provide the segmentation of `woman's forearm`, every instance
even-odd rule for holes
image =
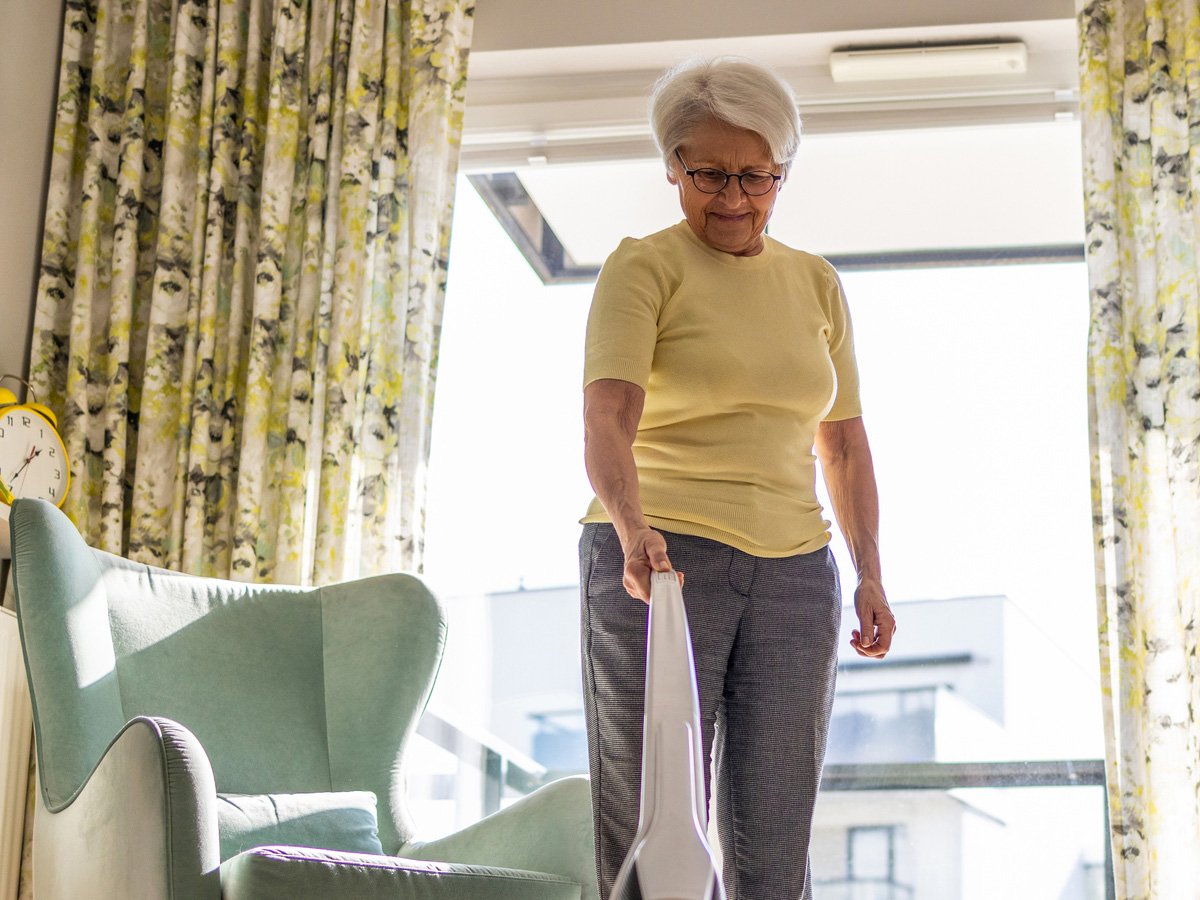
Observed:
[[[644,403],[644,391],[635,384],[609,379],[590,383],[585,392],[585,467],[592,486],[611,520],[624,547],[630,532],[648,528],[640,501],[638,478],[632,447]]]
[[[630,531],[647,526],[640,500],[636,467],[631,446],[626,444],[615,431],[602,428],[590,431],[585,441],[585,464],[592,486],[614,525],[623,546]]]
[[[861,417],[840,422],[823,423],[818,433],[817,448],[835,516],[846,542],[860,582],[882,580],[878,539],[879,529],[879,504],[872,459]]]
[[[880,582],[882,578],[878,539],[879,527],[878,497],[872,467],[850,464],[845,467],[841,477],[832,479],[837,487],[829,486],[835,514],[851,555],[860,583],[867,581]]]

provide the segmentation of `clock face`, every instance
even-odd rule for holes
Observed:
[[[15,498],[40,498],[61,506],[69,481],[69,470],[65,448],[55,428],[36,411],[22,407],[0,408],[0,479]]]

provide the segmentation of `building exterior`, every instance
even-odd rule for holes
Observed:
[[[1094,759],[1102,755],[1098,684],[1006,597],[992,596],[909,602],[897,606],[901,630],[896,650],[883,661],[865,660],[849,651],[849,632],[857,624],[851,608],[844,610],[842,656],[826,763],[839,765]],[[1019,896],[1033,900],[1095,900],[1104,896],[1098,870],[1103,858],[1103,796],[1100,788],[1031,788],[823,792],[818,803],[811,850],[817,900],[969,900]],[[580,665],[578,588],[571,587],[498,593],[451,602],[450,654],[460,638],[477,673],[469,682],[491,685],[477,712],[490,732],[556,773],[587,771]]]

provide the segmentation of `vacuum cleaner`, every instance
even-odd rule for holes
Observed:
[[[693,651],[679,578],[675,571],[651,573],[639,824],[630,849],[615,880],[610,900],[636,900],[640,893],[641,900],[725,900],[725,892],[706,836],[707,822],[699,706]]]

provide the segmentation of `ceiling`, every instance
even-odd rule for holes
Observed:
[[[898,2],[820,4],[825,16],[804,15],[822,30],[779,31],[799,24],[780,11],[812,10],[817,4],[769,4],[774,15],[755,16],[760,0],[713,6],[729,13],[715,18],[697,15],[702,6],[691,3],[672,17],[675,0],[635,4],[622,0],[596,4],[567,3],[530,5],[533,0],[480,0],[468,76],[461,165],[466,172],[493,171],[544,160],[550,163],[647,159],[655,155],[646,120],[647,89],[665,68],[692,55],[746,55],[776,67],[797,92],[808,135],[1006,122],[1044,122],[1075,114],[1078,108],[1076,31],[1069,4],[1048,0],[1033,4],[999,3],[921,4],[921,14]],[[833,82],[828,63],[834,48],[997,39],[1024,41],[1030,55],[1025,74],[841,84]],[[757,34],[746,34],[747,22],[772,26]],[[1025,19],[987,19],[1004,13],[1021,13]],[[709,34],[697,36],[699,20],[707,20]],[[546,9],[565,11],[558,18],[546,18]],[[663,34],[688,33],[688,38],[663,39]],[[839,17],[828,12],[829,5],[844,10]],[[892,22],[887,28],[867,24],[881,20]],[[614,23],[624,12],[625,29]],[[600,42],[624,35],[627,41]],[[514,26],[526,16],[527,28]]]
[[[787,243],[829,255],[894,252],[946,247],[1082,246],[1076,35],[1070,0],[1015,0],[1003,3],[878,0],[850,0],[837,5],[763,0],[711,4],[722,16],[701,15],[705,7],[678,1],[545,4],[543,0],[479,0],[467,88],[461,167],[467,174],[515,172],[523,205],[508,217],[489,200],[516,243],[559,244],[586,279],[624,235],[647,234],[680,219],[677,197],[665,178],[646,124],[647,89],[665,68],[692,55],[739,54],[771,64],[790,82],[799,99],[805,134],[793,173],[780,195],[770,233]],[[1024,41],[1030,61],[1024,74],[856,83],[833,83],[827,62],[834,48],[995,39]]]
[[[988,25],[992,23],[1070,19],[1074,16],[1074,0],[839,0],[835,4],[826,0],[653,0],[603,0],[597,3],[580,0],[476,0],[472,49],[485,53],[614,45],[646,45],[659,42],[854,31],[912,29],[959,25]]]

